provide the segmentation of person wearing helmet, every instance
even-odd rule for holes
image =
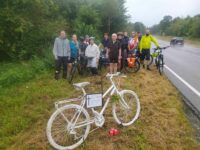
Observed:
[[[85,53],[86,57],[88,58],[88,62],[87,67],[89,67],[91,69],[91,73],[94,75],[97,75],[98,73],[97,69],[98,67],[99,60],[100,54],[99,47],[95,44],[94,40],[96,39],[94,37],[90,37],[90,43],[87,47]]]
[[[146,34],[142,36],[140,43],[140,47],[141,59],[141,64],[143,64],[143,68],[145,68],[144,60],[146,60],[146,64],[149,64],[150,56],[150,51],[152,41],[156,46],[158,49],[159,47],[159,46],[157,42],[153,36],[151,35],[149,30],[146,30]],[[147,70],[150,70],[149,65],[147,65]]]

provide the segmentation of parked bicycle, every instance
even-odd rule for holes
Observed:
[[[71,99],[60,101],[55,103],[56,111],[53,113],[48,122],[46,131],[49,142],[53,147],[59,150],[64,150],[75,149],[85,141],[90,131],[90,126],[94,123],[98,128],[104,126],[105,119],[103,114],[107,107],[109,102],[111,101],[114,96],[119,98],[112,103],[112,113],[114,118],[117,123],[123,126],[128,126],[134,123],[138,119],[140,112],[140,103],[139,99],[137,95],[134,91],[129,90],[125,90],[119,91],[113,79],[115,77],[126,77],[118,73],[114,74],[107,74],[106,78],[109,78],[111,85],[109,89],[103,94],[87,94],[84,88],[90,84],[89,82],[85,82],[76,84],[73,85],[77,90],[81,90],[83,92],[83,96],[79,98]],[[102,106],[101,112],[96,111],[95,108]],[[69,104],[72,102],[80,102],[80,105],[76,104]],[[92,112],[92,118],[88,112],[89,108]],[[103,100],[106,96],[106,100],[103,105]]]
[[[78,60],[75,60],[72,64],[72,68],[70,73],[69,74],[67,78],[70,84],[71,83],[72,83],[74,77],[77,72],[80,73],[80,70]]]
[[[73,62],[72,64],[72,68],[70,73],[68,77],[69,78],[67,78],[70,84],[72,83],[74,78],[76,74],[85,75],[91,74],[90,73],[90,68],[87,67],[87,59],[85,56],[84,60],[84,62],[82,58],[80,62],[78,59]]]
[[[159,71],[160,75],[164,74],[163,73],[164,67],[164,55],[162,54],[162,50],[169,48],[171,46],[168,46],[164,47],[156,48],[152,49],[155,51],[151,54],[151,57],[149,65],[153,65],[152,64],[155,58],[155,63],[157,68]]]

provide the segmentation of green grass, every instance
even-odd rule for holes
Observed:
[[[141,113],[139,119],[131,127],[120,127],[116,125],[111,114],[111,104],[105,113],[106,122],[104,128],[96,130],[95,132],[91,133],[84,144],[77,149],[98,150],[104,149],[111,150],[119,149],[142,150],[147,150],[156,149],[154,150],[168,149],[172,150],[183,149],[198,150],[200,146],[198,142],[195,138],[195,133],[185,115],[183,109],[183,104],[180,95],[167,79],[165,77],[161,77],[154,67],[152,72],[148,72],[143,70],[136,74],[128,75],[128,79],[122,79],[118,80],[118,86],[122,89],[130,89],[135,91],[139,96],[141,103]],[[52,149],[48,142],[45,132],[47,121],[54,110],[54,102],[64,98],[76,97],[82,93],[76,91],[66,80],[55,81],[53,78],[53,70],[47,70],[37,75],[29,81],[24,81],[1,89],[0,94],[0,149],[21,150],[41,150]],[[108,137],[108,130],[113,127],[120,129],[120,135],[113,137]],[[93,82],[99,80],[95,77],[76,77],[76,82],[85,81],[89,81]],[[98,85],[93,84],[86,90],[95,92],[100,89]],[[104,79],[104,88],[110,85],[108,81]]]
[[[4,63],[0,63],[0,89],[6,87],[19,83],[25,82],[31,80],[29,79],[33,79],[37,74],[41,74],[45,72],[51,68],[55,64],[52,64],[53,60],[53,57],[51,53],[50,54],[48,49],[45,54],[43,58],[33,57],[30,61],[26,62],[13,62],[7,63],[9,62]]]

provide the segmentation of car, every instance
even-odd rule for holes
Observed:
[[[171,39],[170,44],[172,46],[184,46],[184,38],[180,37],[175,37]]]

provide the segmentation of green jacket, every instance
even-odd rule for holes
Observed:
[[[143,35],[141,40],[140,43],[140,51],[142,51],[142,49],[150,49],[151,47],[151,42],[153,42],[158,48],[159,46],[157,42],[153,36],[151,35],[148,36],[144,35]]]

